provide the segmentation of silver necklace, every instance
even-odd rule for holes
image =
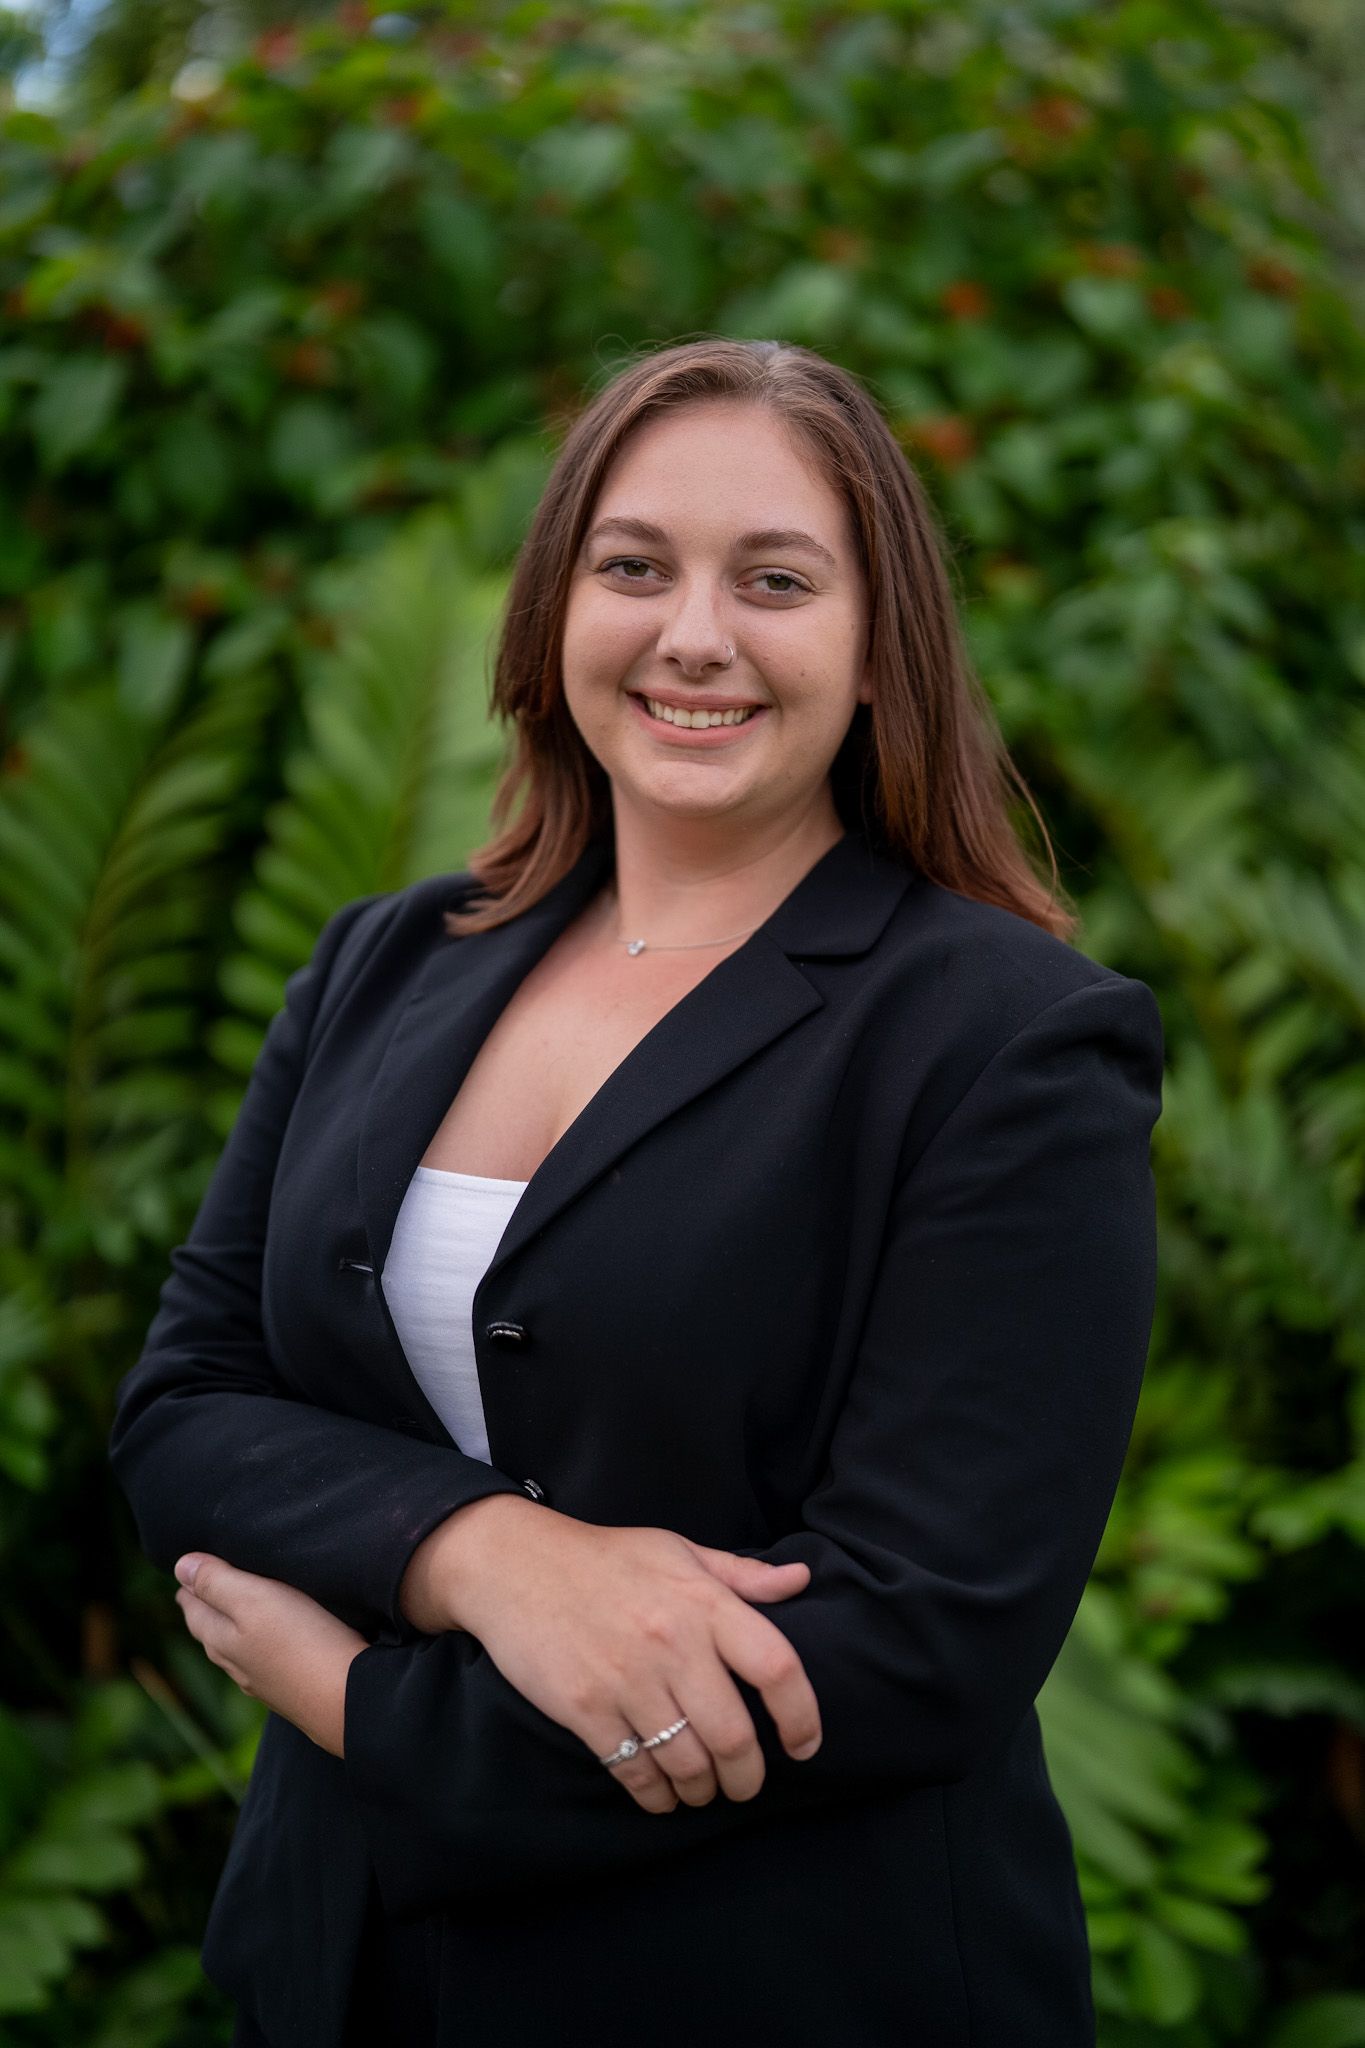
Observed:
[[[713,940],[665,944],[654,942],[650,950],[687,950],[726,943],[733,939],[746,937],[759,927],[755,926],[747,930]],[[647,942],[642,938],[627,939],[618,933],[613,935],[617,943],[624,944],[629,955],[635,956],[646,950]]]
[[[630,957],[637,956],[647,949],[658,951],[669,950],[689,950],[728,943],[735,939],[746,937],[759,927],[755,926],[744,931],[728,935],[723,938],[702,941],[665,943],[649,942],[642,938],[627,938],[618,930],[612,935],[616,943],[624,945]]]

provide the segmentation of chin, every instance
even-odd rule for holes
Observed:
[[[659,814],[692,821],[726,818],[744,808],[747,792],[726,792],[694,797],[673,792],[637,789],[628,792],[640,809],[651,809]]]

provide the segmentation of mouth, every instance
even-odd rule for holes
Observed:
[[[661,740],[690,745],[712,746],[731,743],[766,716],[768,707],[759,705],[700,705],[684,710],[638,692],[627,692],[637,717]]]

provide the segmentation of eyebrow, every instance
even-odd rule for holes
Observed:
[[[734,552],[745,553],[768,550],[803,552],[820,560],[831,569],[838,571],[838,561],[831,551],[810,534],[796,529],[771,528],[749,531],[737,537]],[[669,546],[669,537],[664,529],[648,521],[617,515],[601,521],[587,535],[585,547],[601,535],[614,533],[659,546]]]

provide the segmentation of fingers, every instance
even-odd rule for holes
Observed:
[[[717,1657],[687,1672],[685,1706],[667,1693],[651,1693],[645,1707],[628,1706],[611,1749],[615,1749],[629,1732],[657,1734],[685,1716],[689,1724],[664,1743],[611,1767],[612,1773],[647,1811],[670,1811],[678,1802],[696,1807],[709,1804],[720,1790],[731,1800],[744,1803],[756,1796],[764,1781],[767,1767],[751,1716],[729,1672]],[[784,1674],[773,1689],[789,1722],[803,1739],[810,1729],[802,1720],[799,1694],[791,1706],[784,1704],[783,1687],[790,1691],[790,1674]],[[751,1670],[760,1667],[763,1651],[746,1653]],[[595,1752],[599,1757],[610,1752],[605,1746]]]
[[[175,1598],[191,1634],[211,1653],[224,1649],[236,1626],[225,1613],[186,1587],[177,1590]]]
[[[651,1691],[646,1705],[629,1709],[635,1716],[633,1725],[644,1738],[652,1737],[686,1719],[688,1724],[673,1736],[646,1752],[675,1800],[690,1806],[704,1806],[716,1797],[717,1778],[710,1753],[687,1708],[678,1704],[675,1693]]]
[[[230,1615],[186,1587],[180,1587],[175,1596],[189,1632],[205,1651],[208,1658],[226,1672],[245,1690],[244,1676],[234,1654],[239,1636],[238,1625]]]
[[[775,1601],[788,1598],[805,1589],[810,1580],[810,1567],[800,1560],[775,1565],[761,1559],[744,1557],[719,1549],[693,1543],[689,1547],[712,1575],[743,1598],[752,1601]]]
[[[243,1692],[253,1693],[248,1675],[238,1660],[242,1643],[241,1616],[247,1611],[255,1579],[221,1558],[200,1553],[188,1553],[176,1563],[176,1576],[182,1581],[174,1597],[190,1632],[212,1662],[228,1674]],[[184,1568],[192,1562],[195,1567],[191,1573]]]
[[[245,1574],[220,1557],[199,1553],[188,1553],[176,1562],[175,1574],[182,1587],[191,1589],[195,1598],[228,1614],[247,1591],[246,1581],[251,1575]]]
[[[719,1788],[727,1798],[741,1803],[755,1797],[764,1782],[766,1764],[750,1713],[730,1674],[717,1656],[689,1670],[685,1684],[675,1688],[684,1699],[691,1726],[687,1732],[708,1760],[711,1783],[708,1798]],[[657,1755],[679,1747],[685,1738],[680,1736]],[[679,1781],[680,1796],[687,1797]]]
[[[719,1791],[739,1803],[755,1798],[765,1779],[766,1763],[750,1712],[733,1679],[737,1675],[759,1691],[787,1753],[804,1762],[819,1749],[822,1731],[818,1701],[796,1650],[775,1625],[762,1619],[746,1602],[757,1599],[780,1600],[804,1589],[811,1577],[809,1566],[799,1560],[780,1566],[689,1542],[688,1547],[706,1571],[736,1597],[717,1592],[709,1603],[710,1655],[698,1657],[696,1644],[685,1654],[669,1689],[621,1697],[620,1717],[597,1725],[603,1732],[598,1757],[618,1747],[627,1734],[656,1734],[686,1714],[688,1726],[667,1742],[611,1767],[612,1773],[645,1810],[664,1813],[679,1803],[702,1807]],[[654,1630],[667,1643],[671,1632]]]
[[[610,1773],[644,1810],[654,1813],[671,1812],[679,1802],[671,1781],[653,1760],[661,1751],[639,1749],[635,1755],[609,1767]],[[652,1735],[657,1728],[636,1729],[622,1716],[610,1725],[606,1720],[595,1723],[592,1732],[585,1737],[592,1752],[599,1760],[618,1749],[627,1738]],[[658,1728],[670,1725],[680,1717],[680,1709],[658,1723]]]
[[[797,1651],[777,1627],[744,1606],[726,1603],[716,1612],[716,1647],[727,1666],[759,1691],[789,1755],[803,1761],[815,1753],[823,1736],[818,1702]]]

